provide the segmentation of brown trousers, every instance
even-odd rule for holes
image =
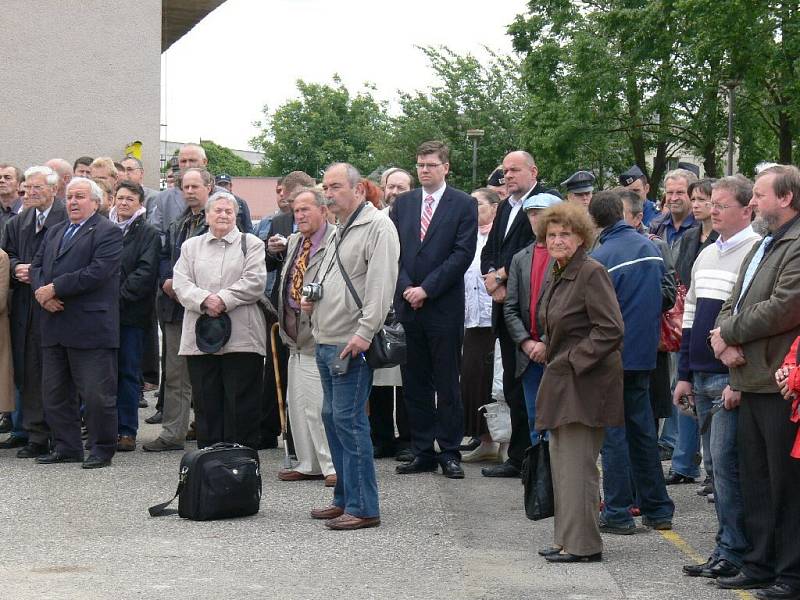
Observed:
[[[554,544],[563,548],[566,553],[582,556],[592,555],[602,551],[603,547],[598,524],[599,508],[599,475],[597,461],[604,437],[604,429],[589,427],[579,423],[571,423],[549,431],[555,507],[554,528]]]

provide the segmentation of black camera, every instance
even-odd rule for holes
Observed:
[[[303,285],[301,291],[301,295],[305,297],[308,301],[312,302],[316,302],[322,299],[323,295],[323,288],[322,283],[314,282],[307,284]]]

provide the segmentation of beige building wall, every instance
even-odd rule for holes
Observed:
[[[23,168],[57,157],[72,161],[82,155],[122,158],[127,144],[138,139],[143,143],[142,156],[145,166],[146,185],[158,188],[160,113],[161,0],[139,0],[133,4],[104,0],[2,0],[2,34],[0,38],[0,162],[9,162]]]

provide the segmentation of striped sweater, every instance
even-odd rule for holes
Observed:
[[[752,247],[761,238],[749,227],[733,237],[733,245],[722,250],[720,240],[702,250],[693,264],[691,284],[686,297],[682,327],[682,336],[678,370],[678,380],[692,381],[692,372],[727,373],[727,368],[715,357],[707,341],[710,330],[713,329],[718,314],[723,304],[729,297],[736,281],[742,262]]]

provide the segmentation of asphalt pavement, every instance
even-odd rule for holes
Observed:
[[[695,494],[695,484],[669,487],[677,507],[673,532],[642,531],[632,536],[604,535],[603,563],[560,565],[546,563],[535,551],[552,542],[552,519],[533,523],[525,518],[519,479],[487,479],[480,475],[481,464],[464,464],[465,480],[448,480],[439,473],[399,476],[392,459],[377,460],[382,526],[354,532],[331,531],[309,517],[309,509],[329,504],[332,494],[320,481],[282,482],[275,477],[283,461],[283,450],[260,451],[264,489],[260,513],[250,518],[196,523],[173,516],[150,518],[147,507],[171,498],[177,483],[181,452],[147,453],[117,453],[110,468],[83,471],[78,464],[42,465],[14,457],[15,450],[0,450],[0,599],[274,599],[549,599],[714,599],[753,598],[748,593],[719,590],[710,580],[683,577],[680,565],[704,560],[712,549],[716,526],[713,505]],[[139,435],[139,443],[156,438],[160,426],[143,425]],[[142,421],[153,409],[140,411]]]

